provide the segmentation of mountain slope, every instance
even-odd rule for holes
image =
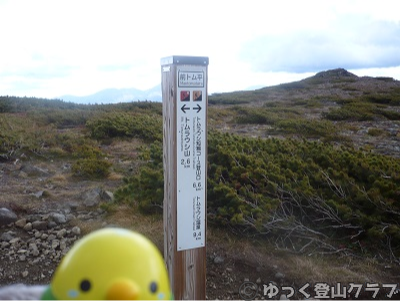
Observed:
[[[209,96],[209,124],[223,131],[245,134],[252,137],[289,137],[310,139],[362,147],[375,152],[396,157],[400,157],[400,81],[390,78],[359,77],[343,69],[336,69],[318,73],[314,76],[295,82],[283,84],[251,91],[240,91],[228,93],[214,94]]]
[[[241,104],[262,105],[267,102],[274,101],[282,101],[291,103],[296,101],[313,100],[331,100],[336,101],[346,99],[353,99],[357,97],[374,98],[378,101],[380,100],[389,102],[393,99],[392,103],[396,103],[400,102],[400,81],[387,77],[359,77],[341,68],[319,72],[311,77],[298,81],[272,86],[262,88],[251,91],[238,91],[227,93],[220,93],[212,94],[209,98],[210,104]]]

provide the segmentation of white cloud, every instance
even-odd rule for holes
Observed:
[[[144,1],[114,0],[18,0],[8,1],[0,0],[0,35],[2,39],[0,50],[0,94],[25,95],[44,97],[54,97],[66,94],[86,95],[108,88],[130,88],[148,89],[160,83],[160,59],[165,56],[180,55],[208,56],[210,60],[209,71],[209,92],[216,92],[246,89],[251,86],[275,84],[301,78],[324,69],[340,67],[352,69],[376,67],[391,67],[399,65],[400,16],[397,12],[397,2],[384,0],[374,1],[272,1],[254,0],[250,1],[206,0],[199,2],[180,0],[148,0]]]
[[[373,21],[368,18],[358,18],[354,16],[347,16],[347,18],[336,19],[331,25],[330,29],[320,30],[317,26],[314,30],[306,31],[302,30],[280,35],[270,35],[259,37],[245,44],[241,52],[242,57],[252,65],[255,70],[262,71],[311,72],[341,67],[354,69],[361,68],[400,66],[400,24],[384,21]]]

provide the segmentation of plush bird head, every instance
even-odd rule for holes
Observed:
[[[86,299],[96,300],[173,299],[167,273],[163,259],[159,251],[152,242],[140,234],[125,229],[115,228],[106,228],[92,232],[76,243],[66,255],[56,270],[50,285],[41,299],[81,300]]]

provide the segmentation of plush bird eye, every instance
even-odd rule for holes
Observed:
[[[89,291],[91,287],[91,284],[89,280],[85,279],[86,280],[82,280],[80,284],[80,289],[85,292]]]
[[[158,287],[157,283],[155,282],[151,282],[150,286],[150,290],[153,294],[154,293],[157,291]]]

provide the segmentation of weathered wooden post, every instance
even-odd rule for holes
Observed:
[[[172,56],[161,59],[163,112],[163,155],[164,177],[164,202],[163,206],[164,222],[164,254],[175,299],[206,300],[206,231],[207,137],[207,104],[208,100],[207,85],[207,79],[208,57]]]

